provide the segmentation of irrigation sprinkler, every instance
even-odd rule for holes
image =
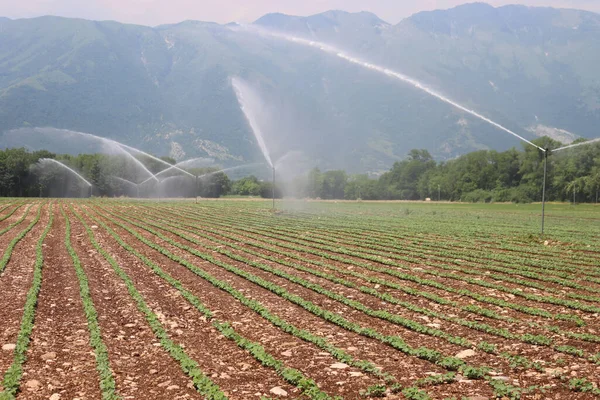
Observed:
[[[544,173],[543,178],[542,201],[542,211],[541,230],[541,234],[544,235],[545,219],[545,198],[547,174],[548,155],[564,150],[578,147],[595,143],[600,142],[600,138],[595,139],[579,143],[568,145],[551,150],[549,148],[543,149],[539,148],[544,152]],[[573,200],[573,204],[575,204],[576,197],[576,189],[574,186]],[[598,192],[596,195],[596,203],[598,200]]]
[[[275,210],[275,168],[273,165],[272,170],[272,209]]]
[[[548,155],[550,151],[547,147],[544,151],[544,173],[543,178],[542,199],[542,209],[541,230],[541,235],[544,235],[545,213],[545,198],[547,174],[547,169]]]

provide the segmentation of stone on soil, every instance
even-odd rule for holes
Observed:
[[[275,387],[271,389],[270,392],[271,393],[278,396],[286,397],[288,394],[285,390],[280,387]]]
[[[16,347],[16,345],[11,343],[10,344],[6,344],[2,346],[2,350],[7,351],[11,351],[15,349]]]
[[[462,359],[474,356],[477,353],[473,350],[469,349],[465,350],[464,350],[455,355],[456,358]]]
[[[42,355],[41,358],[45,361],[52,360],[56,359],[57,355],[55,352],[50,352]]]
[[[26,388],[33,390],[37,390],[41,387],[41,383],[37,380],[28,380],[25,384]]]
[[[348,365],[344,363],[335,363],[331,365],[330,368],[335,369],[344,369],[348,368]]]

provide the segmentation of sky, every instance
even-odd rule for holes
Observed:
[[[108,20],[152,26],[189,20],[211,21],[220,23],[235,22],[251,22],[270,12],[280,12],[292,15],[310,15],[333,9],[355,12],[362,11],[371,11],[384,20],[394,24],[419,11],[450,8],[469,1],[461,0],[286,0],[68,0],[0,0],[0,16],[12,18],[27,18],[45,15],[53,15],[100,20]],[[600,13],[600,0],[486,0],[490,4],[496,6],[508,4],[521,4],[529,6],[546,6],[582,9]]]

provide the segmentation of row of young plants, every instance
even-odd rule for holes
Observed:
[[[398,236],[391,236],[379,232],[366,235],[364,229],[357,233],[347,230],[334,229],[333,232],[325,230],[322,234],[311,230],[311,235],[326,238],[332,234],[337,238],[354,245],[360,245],[365,242],[375,245],[379,245],[382,249],[387,251],[391,248],[401,253],[408,253],[412,255],[419,255],[423,258],[454,264],[457,258],[461,259],[461,263],[471,262],[471,266],[478,268],[485,268],[501,272],[520,275],[529,278],[594,292],[600,293],[600,289],[578,284],[570,279],[586,280],[596,283],[600,283],[600,279],[593,276],[600,276],[600,272],[592,270],[586,271],[581,268],[565,267],[559,267],[556,262],[532,267],[527,267],[528,258],[520,257],[516,258],[502,253],[495,253],[494,251],[471,248],[465,248],[464,245],[460,248],[447,244],[447,238],[428,238],[404,240],[399,246],[398,241]],[[278,224],[284,229],[312,228],[309,224],[294,222],[292,224]],[[263,222],[253,219],[252,224]],[[570,272],[562,272],[562,269],[568,269]],[[501,267],[493,262],[501,262]],[[543,273],[538,272],[542,269]]]
[[[12,257],[12,253],[16,245],[25,237],[27,233],[31,231],[33,228],[39,221],[41,217],[41,213],[43,208],[43,204],[40,204],[35,218],[32,221],[27,227],[18,233],[16,237],[12,239],[10,243],[7,246],[0,261],[0,273],[1,275]],[[30,206],[27,210],[27,213],[29,210]]]
[[[534,386],[532,387],[523,389],[512,386],[499,381],[492,380],[491,382],[494,383],[494,390],[496,394],[499,398],[504,396],[510,393],[510,398],[518,398],[521,393],[526,393],[531,392],[540,388]],[[516,359],[520,357],[514,357],[517,362],[523,363],[522,356],[520,360]],[[206,227],[202,227],[203,229]]]
[[[220,231],[220,235],[235,242],[226,242],[200,232],[196,229],[186,229],[181,226],[193,227],[181,220],[175,224],[161,219],[158,215],[152,214],[154,221],[159,220],[166,225],[230,247],[237,250],[295,269],[362,292],[373,296],[391,304],[399,305],[411,311],[431,317],[438,318],[470,328],[507,339],[514,339],[536,345],[552,346],[552,339],[543,335],[521,334],[512,334],[509,330],[502,328],[496,328],[486,324],[466,320],[456,317],[449,317],[441,313],[420,307],[412,303],[399,300],[390,294],[382,293],[370,287],[366,287],[328,273],[313,269],[301,264],[290,262],[289,259],[297,259],[304,262],[318,265],[342,274],[357,277],[377,285],[398,288],[397,285],[381,279],[367,276],[353,271],[340,268],[315,260],[309,261],[292,253],[281,251],[274,247],[246,240],[241,238],[228,235]],[[279,257],[273,257],[260,252],[251,250],[248,246],[256,247],[262,250],[266,250],[279,255]],[[414,330],[438,336],[436,330],[429,332],[415,324]],[[440,303],[456,306],[452,301],[444,300]],[[240,246],[235,243],[244,243],[244,246]],[[461,343],[452,341],[457,344]]]
[[[99,374],[100,380],[99,384],[102,397],[103,400],[117,400],[122,398],[117,392],[113,372],[110,365],[107,347],[103,341],[97,314],[90,292],[88,279],[80,260],[71,243],[71,226],[69,218],[65,212],[62,203],[60,209],[62,216],[65,221],[66,228],[64,240],[66,249],[73,263],[77,276],[84,313],[87,321],[88,330],[90,334],[90,345],[92,346],[96,360],[96,368]]]
[[[262,228],[253,228],[260,233],[267,232],[272,235],[276,235],[282,240],[286,240],[307,246],[317,246],[321,249],[337,253],[384,263],[405,270],[412,270],[409,266],[391,260],[397,260],[411,264],[422,264],[423,259],[411,256],[404,256],[379,250],[377,245],[357,242],[352,248],[346,246],[346,243],[341,243],[332,239],[322,240],[316,235],[311,233],[310,237],[292,232],[262,225]],[[479,278],[472,278],[455,275],[454,271],[469,272],[477,276],[481,275],[481,271],[473,271],[460,266],[452,266],[439,263],[434,265],[430,264],[435,270],[424,269],[421,273],[438,277],[456,280],[522,297],[531,301],[557,305],[590,313],[600,313],[600,307],[555,297],[532,294],[498,284],[484,281]],[[521,285],[527,286],[528,281],[511,278]],[[226,222],[234,222],[229,217],[222,217]],[[453,271],[448,273],[438,271],[440,270]]]
[[[326,310],[309,301],[291,293],[286,289],[282,287],[232,265],[221,261],[209,255],[174,240],[147,226],[129,219],[112,214],[109,210],[103,209],[107,213],[116,217],[159,238],[169,244],[236,275],[241,277],[301,307],[315,315],[347,330],[369,338],[375,339],[406,354],[431,362],[450,370],[458,370],[461,366],[466,365],[464,361],[452,356],[446,356],[435,350],[423,347],[415,348],[408,345],[401,337],[393,335],[385,335],[372,328],[366,328],[359,324],[347,320],[340,315]],[[108,220],[127,230],[148,246],[153,248],[172,259],[187,267],[190,263],[170,252],[114,219],[104,215]],[[193,272],[199,269],[196,265]]]
[[[4,207],[0,210],[0,212],[2,212],[8,208],[14,206],[14,208],[8,213],[0,218],[0,222],[5,220],[12,216],[22,205],[24,203],[20,203],[15,206],[14,204],[10,204]]]
[[[185,374],[190,377],[197,391],[208,399],[215,400],[222,400],[227,398],[220,388],[202,371],[197,362],[187,355],[183,348],[172,340],[158,318],[145,301],[143,297],[136,288],[132,280],[123,270],[116,261],[105,249],[100,246],[95,237],[94,233],[82,217],[70,205],[70,210],[76,217],[83,226],[93,247],[97,250],[110,265],[117,276],[122,280],[140,312],[145,318],[152,331],[166,352],[178,363]]]
[[[475,248],[465,247],[463,242],[461,247],[448,244],[448,238],[431,237],[406,239],[399,244],[398,237],[392,237],[375,234],[366,235],[358,233],[342,231],[336,229],[332,232],[338,237],[353,243],[366,241],[370,243],[385,246],[386,251],[392,248],[401,253],[408,253],[427,257],[436,256],[439,261],[453,263],[458,257],[463,262],[471,262],[474,267],[504,268],[496,271],[513,273],[533,279],[579,288],[586,290],[588,286],[579,285],[570,278],[598,283],[600,279],[593,276],[600,276],[599,272],[593,270],[593,265],[588,265],[588,271],[580,266],[575,267],[558,265],[556,258],[554,256],[554,262],[542,263],[537,262],[533,263],[530,257],[517,257],[501,252],[496,252],[491,248],[483,249],[479,246]],[[325,230],[321,235],[327,235],[330,231]],[[583,276],[578,275],[581,271]]]
[[[181,284],[165,272],[156,264],[124,242],[114,231],[103,222],[90,216],[96,222],[102,225],[117,242],[148,266],[159,276],[173,284],[187,301],[203,314],[222,335],[233,342],[239,347],[247,351],[259,362],[266,367],[274,369],[278,375],[291,384],[299,388],[305,397],[318,400],[326,400],[332,398],[319,389],[318,385],[297,369],[286,367],[284,363],[266,351],[263,346],[240,335],[228,322],[222,321],[214,317],[214,313],[210,310],[195,296],[190,292],[184,289]],[[146,316],[153,330],[167,350],[176,360],[180,362],[184,370],[194,381],[195,386],[200,393],[212,399],[219,399],[222,394],[218,388],[209,378],[202,374],[196,362],[187,356],[181,347],[172,342],[160,324],[154,313],[150,310],[126,273],[120,268],[116,262],[97,242],[93,237],[93,233],[82,218],[73,210],[79,218],[93,240],[93,245],[111,264],[117,273],[125,283],[140,309]],[[377,370],[373,364],[361,363],[366,369]]]
[[[304,341],[308,342],[329,353],[338,360],[346,364],[360,369],[364,372],[371,374],[388,382],[392,382],[396,379],[367,360],[358,360],[343,350],[333,345],[324,337],[312,334],[305,330],[298,328],[271,311],[258,301],[247,297],[228,283],[217,279],[181,259],[173,260],[184,265],[217,288],[227,293],[279,329]],[[138,258],[158,276],[163,279],[180,292],[182,296],[209,319],[213,317],[212,312],[203,306],[201,302],[178,281],[159,267],[158,265],[125,242],[118,234],[102,221],[89,214],[86,215],[105,228],[120,246]],[[135,231],[129,231],[133,236]]]
[[[466,370],[479,371],[478,373],[474,373],[473,377],[479,376],[483,378],[491,370],[486,367],[477,367],[468,365],[462,360],[452,357],[439,358],[443,356],[437,351],[422,347],[418,349],[412,348],[402,341],[398,341],[397,336],[395,341],[389,341],[395,336],[385,336],[370,328],[365,329],[356,324],[350,322],[333,313],[337,325],[361,334],[368,337],[374,338],[391,345],[395,348],[408,354],[437,364],[449,370],[458,370],[462,371]],[[144,225],[136,222],[124,217],[115,215],[108,211],[104,210],[110,214],[118,217],[129,224],[144,230],[158,237],[162,240],[212,263],[223,267],[239,276],[246,277],[253,282],[257,283],[265,288],[269,288],[277,294],[287,292],[286,290],[276,285],[264,285],[264,280],[240,270],[222,263],[194,249],[175,241]],[[292,300],[296,295],[282,294],[283,297],[299,305],[299,303]],[[154,243],[140,236],[140,239],[148,244]],[[105,217],[122,227],[123,225],[112,219],[113,218]]]
[[[385,254],[389,257],[412,263],[426,262],[433,267],[453,271],[459,271],[467,275],[482,276],[512,283],[522,286],[542,290],[549,293],[562,294],[576,299],[594,302],[599,302],[600,298],[592,295],[567,292],[538,283],[513,277],[512,275],[517,275],[532,279],[555,284],[571,288],[594,293],[600,293],[600,289],[589,286],[579,284],[573,281],[524,270],[517,267],[509,268],[495,265],[469,257],[465,252],[458,252],[452,253],[441,250],[432,250],[424,253],[418,247],[402,246],[391,244],[382,245],[369,238],[363,238],[359,240],[347,240],[342,244],[354,246],[356,248],[379,251],[370,253],[380,255]],[[331,244],[333,240],[331,236],[340,237],[339,233],[321,234],[312,232],[311,237],[327,241]],[[512,289],[499,285],[494,287],[506,292],[521,295],[520,289]],[[393,249],[397,252],[393,253],[389,249]],[[464,268],[465,264],[472,268]],[[503,272],[500,274],[489,271]],[[338,240],[332,243],[339,243]],[[401,254],[410,254],[408,256]]]
[[[200,311],[207,319],[212,320],[212,325],[223,335],[234,342],[241,348],[247,351],[259,362],[266,367],[273,368],[284,380],[300,389],[304,396],[313,399],[321,400],[331,399],[328,395],[320,390],[318,386],[313,380],[306,377],[299,370],[287,367],[283,362],[277,359],[266,351],[263,346],[256,342],[251,341],[241,335],[228,323],[215,318],[213,313],[195,296],[184,288],[178,281],[162,270],[159,266],[124,242],[114,231],[103,222],[87,214],[92,219],[103,226],[115,240],[153,270],[157,275],[164,279],[177,289],[188,302]],[[355,360],[341,350],[333,348],[336,353],[342,358],[350,361],[350,365],[354,364],[359,365],[366,371],[373,371],[379,376],[391,378],[388,374],[383,374],[371,363]],[[331,350],[332,346],[328,346],[326,342],[323,347]]]
[[[290,257],[309,262],[291,253],[280,253],[276,248],[265,245],[261,245],[236,237],[229,236],[220,231],[220,235],[233,241],[226,242],[205,234],[196,229],[187,229],[183,226],[191,227],[195,226],[177,219],[173,216],[169,216],[169,220],[164,220],[160,215],[144,213],[151,216],[152,220],[178,230],[169,229],[167,230],[191,242],[213,251],[228,255],[221,246],[208,246],[188,236],[182,235],[176,231],[188,232],[203,238],[278,264],[292,268],[362,292],[371,295],[388,303],[401,306],[408,310],[428,316],[444,320],[476,330],[507,339],[515,339],[526,343],[551,347],[558,351],[565,352],[562,346],[555,346],[552,339],[544,335],[522,334],[513,334],[506,329],[493,327],[483,323],[465,320],[457,317],[449,317],[442,313],[423,308],[408,302],[402,301],[389,294],[381,293],[375,289],[359,285],[342,278],[289,261]],[[454,336],[404,318],[405,324],[400,324],[409,329],[428,335],[442,338],[451,343],[469,347],[476,346],[495,355],[495,346],[491,346],[485,342],[474,345],[463,338]],[[358,273],[331,266],[317,261],[322,266],[340,273],[365,278],[372,283],[393,287],[396,286],[384,280],[368,277]],[[365,311],[352,305],[349,300],[342,296],[331,296],[329,292],[316,291],[361,311]],[[281,257],[274,257],[252,250],[247,246],[252,246],[279,254]],[[166,229],[141,217],[139,218],[152,226]],[[586,358],[585,353],[581,350],[574,355]],[[502,357],[509,357],[509,353],[501,353]],[[245,246],[240,246],[235,243],[243,243]],[[301,286],[310,287],[302,283]],[[573,354],[573,350],[568,353]]]
[[[327,289],[319,285],[259,262],[253,261],[249,259],[238,255],[227,250],[222,246],[211,246],[199,241],[194,238],[181,233],[179,229],[171,224],[157,224],[145,218],[138,216],[137,221],[142,221],[148,225],[171,233],[208,251],[216,252],[226,256],[235,261],[240,262],[282,278],[327,297],[353,309],[360,311],[366,315],[380,319],[426,335],[441,338],[453,344],[468,348],[474,347],[473,343],[464,338],[446,333],[438,329],[427,326],[413,320],[406,318],[381,310],[376,310],[369,307],[358,301],[349,298],[345,296]],[[262,256],[258,253],[254,253],[253,255],[293,268],[293,264],[285,261],[279,262],[273,258]],[[243,251],[242,247],[223,241],[212,239],[216,243],[227,246],[234,249]],[[330,278],[341,284],[346,283],[336,278]],[[306,272],[315,272],[308,268],[300,267]],[[348,283],[352,288],[356,287]]]
[[[400,290],[407,294],[424,297],[441,305],[446,305],[489,318],[506,322],[511,325],[524,323],[523,322],[503,315],[493,310],[471,305],[463,306],[450,300],[425,291],[420,291],[412,288],[399,285],[388,280],[365,275],[348,269],[336,267],[319,260],[312,259],[308,260],[293,252],[284,252],[279,248],[266,245],[264,241],[260,241],[260,237],[245,234],[242,238],[237,231],[222,226],[218,231],[204,225],[201,230],[210,232],[215,235],[223,236],[223,231],[238,235],[229,239],[239,242],[243,242],[263,249],[268,246],[268,250],[278,253],[285,259],[296,259],[305,263],[310,263],[321,266],[342,274],[352,276],[374,284]],[[553,326],[529,323],[529,327],[542,329],[570,338],[593,342],[599,342],[600,338],[590,333],[576,333]],[[470,321],[462,321],[458,318],[451,321],[469,327],[500,336],[507,337],[510,333],[504,329],[493,328],[488,325]],[[548,343],[548,338],[543,335],[522,335],[521,339],[529,343],[535,344]],[[195,227],[180,219],[174,214],[168,214],[168,218],[172,221],[179,221],[179,226],[186,225]],[[255,243],[245,241],[250,237],[258,242]],[[378,270],[377,267],[366,267],[371,270]],[[361,290],[374,291],[370,288],[361,288]],[[154,218],[159,218],[157,214],[153,214]],[[294,250],[294,246],[287,247]],[[145,214],[149,209],[144,209]],[[391,303],[394,299],[388,299]]]
[[[442,240],[449,244],[449,248],[458,247],[461,251],[465,249],[465,241],[455,235],[443,236],[429,232],[417,236],[413,225],[409,226],[390,225],[384,221],[379,221],[375,224],[346,218],[329,221],[324,217],[319,216],[319,226],[325,229],[332,229],[341,234],[354,234],[362,238],[365,234],[379,238],[390,239],[394,241],[401,237],[407,242],[419,245],[428,243],[435,246]],[[537,257],[535,258],[515,257],[514,264],[519,265],[531,265],[535,267],[543,267],[549,269],[559,268],[557,264],[557,257],[563,256],[565,252],[553,252],[552,247],[543,246],[542,250],[538,251],[529,244],[526,249],[518,245],[511,245],[505,240],[500,241],[494,239],[489,245],[478,241],[478,247],[469,249],[477,253],[477,257],[496,257],[496,249],[505,250],[510,250],[514,253],[520,255],[524,252],[529,252]],[[279,225],[291,225],[296,226],[310,224],[310,228],[314,228],[314,219],[301,219],[295,218],[279,218],[273,222]],[[587,257],[585,253],[570,253],[568,262],[572,263],[574,257],[591,262],[588,266],[590,273],[594,272],[593,267],[599,260],[595,257]],[[256,218],[256,213],[240,212],[228,214],[243,218]],[[573,268],[567,265],[561,267],[573,272],[582,268]],[[540,258],[547,258],[543,262]],[[589,251],[590,247],[583,249]]]
[[[27,294],[24,310],[14,352],[13,361],[3,378],[2,385],[4,389],[0,394],[0,400],[11,400],[15,399],[20,386],[21,380],[23,373],[23,365],[27,358],[27,353],[34,325],[37,304],[42,282],[42,273],[44,261],[43,250],[43,243],[52,226],[54,217],[53,205],[49,204],[49,219],[46,227],[37,241],[35,249],[36,256],[34,267],[32,284]]]
[[[24,213],[18,220],[12,223],[8,226],[7,227],[0,230],[0,236],[11,230],[13,228],[23,222],[28,215],[30,210],[33,206],[33,204],[29,204]],[[16,209],[12,212],[16,211]]]
[[[410,281],[415,281],[427,284],[429,282],[419,278],[415,279],[412,277],[401,274],[399,275],[398,271],[385,268],[375,267],[368,263],[363,263],[348,259],[341,258],[334,255],[324,253],[298,246],[290,243],[286,243],[278,241],[268,242],[263,235],[257,235],[246,231],[243,236],[252,238],[263,243],[275,244],[276,246],[299,252],[299,254],[308,253],[336,261],[353,264],[369,270],[375,272],[385,273],[406,278]],[[600,337],[587,333],[577,333],[569,331],[564,331],[555,326],[540,324],[533,322],[527,322],[531,327],[540,327],[551,332],[564,334],[569,337],[594,342],[600,342]],[[492,310],[473,305],[461,306],[466,311],[494,319],[503,320],[512,324],[517,323],[522,323],[522,321],[505,316]],[[407,293],[417,295],[442,304],[448,304],[449,300],[426,291],[420,291],[402,286],[394,287]],[[482,300],[490,300],[496,305],[500,306],[507,302],[494,298],[487,298],[484,296],[476,296]],[[208,226],[213,223],[208,220],[204,220],[188,216],[184,217],[189,220],[201,222],[207,225],[205,230],[211,230]],[[227,230],[229,226],[224,224],[219,226],[219,231],[212,230],[215,235],[220,235],[221,230]],[[306,260],[301,260],[318,264],[319,260],[314,259]],[[437,288],[441,286],[435,282],[430,283]],[[452,303],[452,307],[461,307],[455,303]],[[235,240],[242,240],[239,237]],[[235,232],[238,236],[240,232]]]
[[[382,257],[362,254],[346,250],[338,250],[330,246],[316,247],[308,246],[300,240],[292,238],[283,238],[265,231],[258,231],[237,225],[238,230],[244,232],[244,235],[251,234],[258,235],[272,239],[274,244],[284,246],[284,242],[294,250],[339,262],[356,266],[389,275],[399,279],[416,283],[420,285],[434,288],[447,292],[469,297],[480,302],[511,309],[527,314],[550,319],[572,321],[581,326],[586,324],[581,318],[570,314],[552,313],[543,309],[514,303],[495,297],[483,295],[463,288],[459,289],[446,285],[434,280],[422,278],[413,274],[405,273],[398,269],[407,269],[403,265]],[[232,225],[211,220],[194,219],[212,226],[227,227]],[[376,267],[365,261],[374,261],[387,267]],[[358,258],[360,261],[342,256],[346,255]],[[452,275],[448,274],[439,273],[443,275]]]
[[[423,274],[469,283],[474,285],[496,290],[524,298],[531,301],[551,304],[592,313],[600,311],[598,307],[560,298],[527,293],[518,288],[510,288],[500,284],[487,282],[479,278],[480,272],[467,269],[463,267],[458,267],[441,264],[427,264],[434,269],[426,269],[416,270]],[[423,260],[413,257],[396,255],[382,251],[374,250],[365,250],[366,246],[373,249],[373,246],[363,245],[359,253],[353,248],[344,247],[330,241],[320,240],[314,237],[308,239],[299,235],[283,238],[277,233],[280,239],[307,246],[315,247],[335,253],[347,255],[359,258],[366,259],[393,266],[402,269],[415,271],[412,267],[393,261],[398,260],[413,265],[419,265]],[[509,277],[496,275],[497,279],[508,280],[527,287],[529,282]],[[456,271],[467,273],[477,276],[477,278],[471,278],[467,276],[457,275]],[[566,318],[584,322],[571,316]],[[443,272],[439,269],[452,272]],[[586,295],[586,299],[591,298]]]

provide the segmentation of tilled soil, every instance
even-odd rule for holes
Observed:
[[[582,377],[597,387],[600,365],[589,357],[600,352],[600,345],[592,339],[581,340],[533,326],[529,323],[558,326],[565,332],[600,335],[600,323],[596,314],[524,298],[455,279],[430,275],[428,271],[443,271],[444,260],[428,259],[426,253],[397,248],[388,250],[390,255],[417,257],[414,262],[389,257],[404,268],[388,266],[365,257],[371,250],[354,241],[361,239],[355,234],[339,234],[321,227],[316,237],[334,248],[326,251],[311,239],[307,219],[296,229],[292,223],[272,230],[276,238],[267,237],[258,222],[268,214],[254,213],[250,221],[239,221],[254,233],[236,230],[236,219],[213,207],[187,206],[180,216],[176,206],[143,206],[132,203],[72,203],[64,201],[44,206],[40,221],[17,245],[0,281],[0,300],[0,344],[0,373],[4,373],[15,357],[12,347],[19,331],[26,295],[32,284],[36,244],[53,212],[54,224],[44,242],[42,280],[18,399],[101,399],[102,391],[75,266],[65,246],[66,221],[59,208],[64,208],[71,225],[71,242],[85,272],[118,395],[125,399],[203,399],[179,361],[174,359],[157,337],[125,282],[93,245],[83,224],[70,207],[83,217],[100,246],[116,261],[172,341],[231,399],[306,398],[300,388],[289,383],[273,365],[263,365],[255,355],[224,336],[214,324],[227,322],[241,337],[263,347],[282,366],[295,369],[316,383],[323,392],[346,399],[369,398],[360,393],[391,385],[379,375],[341,362],[336,352],[344,351],[359,363],[370,362],[405,388],[450,371],[430,361],[406,354],[381,340],[368,337],[372,332],[402,339],[414,349],[426,347],[448,356],[459,356],[471,365],[493,367],[487,378],[501,385],[467,377],[469,371],[460,371],[450,382],[421,384],[431,399],[464,398],[472,399],[511,398],[500,386],[524,389],[521,399],[592,399],[594,394],[569,390],[569,380]],[[517,311],[360,267],[351,262],[392,269],[437,282],[453,289],[467,289],[475,293],[553,312],[584,317],[586,326]],[[572,346],[561,350],[547,346],[536,346],[518,338],[509,339],[442,319],[433,318],[358,290],[361,285],[393,296],[402,301],[445,315],[509,330],[513,334],[545,335],[553,340],[553,345]],[[473,278],[534,294],[568,298],[566,292],[592,296],[599,283],[586,282],[588,288],[571,290],[554,283],[521,276],[523,284],[498,281],[487,273],[484,263],[464,266],[481,273],[481,277],[456,270],[455,278]],[[184,266],[185,261],[224,283],[294,327],[309,332],[335,348],[329,352],[278,327],[223,289]],[[515,320],[503,321],[432,302],[428,299],[316,265],[316,261],[450,299],[463,306],[478,305]],[[447,339],[367,314],[361,307],[407,319],[473,343],[486,342],[497,346],[497,354],[489,354],[477,348],[451,343]],[[127,243],[182,285],[174,286],[120,244],[94,217],[111,228]],[[227,270],[228,265],[284,289],[298,301],[312,302],[304,307],[244,277]],[[34,204],[22,222],[0,237],[0,253],[36,216],[38,204]],[[180,248],[122,219],[126,217],[146,226],[145,217],[161,227],[150,227],[169,239],[197,250],[202,257]],[[293,281],[297,277],[362,305],[358,309]],[[354,288],[284,264],[289,262],[347,280]],[[214,319],[208,318],[182,295],[182,290],[194,296],[213,313]],[[19,220],[30,203],[26,202],[0,224],[0,230]],[[183,261],[173,260],[118,225],[122,224]],[[0,203],[0,219],[14,210],[18,203]],[[219,231],[219,224],[231,224],[232,232],[212,232],[203,229],[203,223]],[[291,280],[251,264],[258,263],[290,275]],[[165,224],[192,221],[196,226],[182,230]],[[393,393],[388,389],[383,396],[390,399],[409,398],[408,393]],[[260,247],[264,244],[294,255],[289,257]],[[525,360],[541,362],[541,369],[518,364]],[[594,272],[594,267],[582,261],[570,264]],[[586,350],[584,357],[565,354],[570,349]],[[548,290],[531,290],[527,282],[544,285]],[[360,334],[345,326],[347,322],[363,327]],[[176,231],[195,239],[197,245],[176,235]],[[285,248],[296,239],[303,243],[295,249]],[[590,306],[599,304],[592,298],[579,302]],[[323,252],[327,257],[308,253],[311,248]],[[456,252],[463,248],[461,240],[455,238]],[[343,257],[352,262],[332,260],[328,256]],[[509,360],[501,351],[521,357]],[[568,265],[568,256],[563,256],[560,265]],[[489,259],[490,263],[502,267],[501,261]],[[344,248],[358,254],[346,256]],[[247,211],[234,210],[237,216]],[[233,255],[221,254],[221,248]]]
[[[16,341],[19,331],[27,294],[31,286],[35,261],[35,249],[36,243],[45,228],[48,221],[49,215],[46,205],[42,211],[41,217],[37,224],[20,240],[12,251],[10,260],[0,277],[0,319],[1,323],[0,336],[0,373],[4,374],[12,363]],[[20,224],[4,235],[12,239],[35,219],[39,205],[34,205],[26,219]],[[0,253],[4,254],[5,246]]]
[[[60,212],[55,212],[53,226],[44,243],[44,266],[42,276],[42,284],[39,296],[34,328],[24,370],[21,390],[18,399],[47,399],[56,394],[67,399],[96,399],[100,397],[99,378],[92,349],[89,343],[89,334],[81,300],[74,267],[64,245],[65,223]]]
[[[194,388],[189,386],[190,381],[175,362],[163,349],[129,294],[124,284],[114,272],[112,268],[92,246],[84,228],[72,214],[68,212],[71,223],[71,238],[73,246],[81,261],[89,282],[90,291],[97,313],[103,339],[108,349],[111,366],[114,372],[118,393],[127,398],[139,399],[174,398],[198,398]]]

